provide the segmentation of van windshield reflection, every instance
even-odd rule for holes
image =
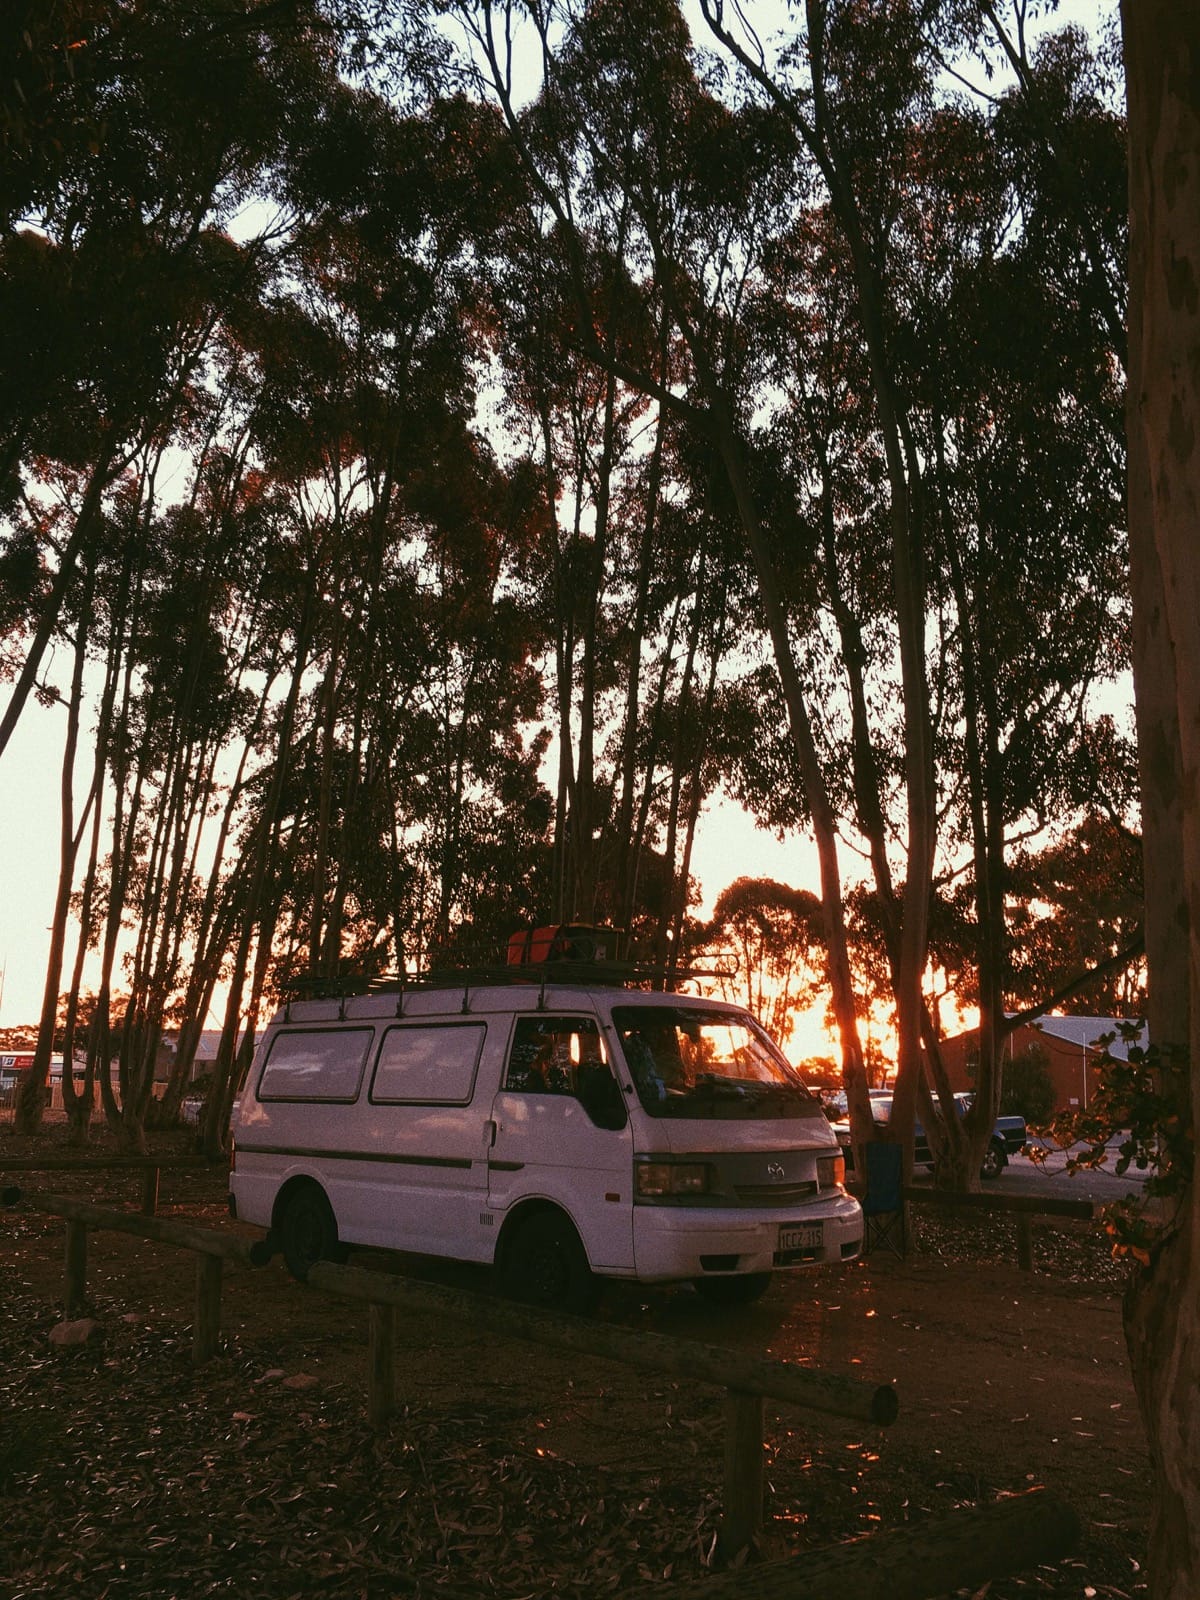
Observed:
[[[822,1116],[820,1104],[762,1029],[746,1014],[663,1006],[614,1007],[612,1015],[624,1056],[642,1105],[649,1114],[657,1117],[718,1119]]]

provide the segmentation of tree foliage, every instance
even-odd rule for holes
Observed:
[[[171,1115],[207,1008],[224,1005],[221,1096],[230,1097],[236,1047],[286,973],[372,972],[496,944],[526,919],[596,918],[637,930],[670,963],[687,944],[694,844],[706,799],[723,783],[774,827],[813,829],[821,863],[816,902],[723,901],[714,920],[741,940],[751,990],[779,1027],[823,974],[855,1096],[881,1004],[900,1035],[899,1135],[923,1096],[943,1094],[933,969],[982,1008],[984,1049],[977,1117],[944,1119],[943,1179],[969,1182],[999,1097],[1005,1014],[1065,985],[1136,937],[1132,907],[1087,902],[1086,876],[1124,871],[1128,790],[1093,696],[1127,659],[1120,500],[1122,156],[1105,60],[1077,30],[1011,36],[994,7],[809,5],[761,40],[716,0],[693,35],[674,0],[623,8],[462,0],[439,26],[427,9],[211,0],[196,8],[95,0],[26,16],[9,100],[0,280],[18,385],[0,391],[4,668],[12,686],[0,740],[36,695],[64,711],[62,870],[44,1012],[97,968],[93,1070],[120,1037],[119,1090],[99,1083],[133,1140],[150,1103],[154,1042],[168,1021],[182,1030]],[[1003,56],[1008,80],[990,99],[948,86],[946,60],[990,68]],[[95,749],[86,783],[72,752]]]

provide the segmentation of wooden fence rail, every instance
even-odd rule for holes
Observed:
[[[219,1342],[223,1267],[228,1262],[258,1267],[270,1261],[273,1252],[264,1240],[252,1240],[168,1219],[117,1211],[70,1196],[7,1187],[1,1196],[6,1206],[24,1202],[36,1210],[63,1218],[66,1226],[64,1259],[65,1277],[64,1302],[67,1317],[78,1316],[87,1305],[87,1235],[89,1229],[121,1232],[191,1251],[197,1255],[192,1357],[195,1364],[202,1364],[216,1354]]]
[[[519,1338],[541,1346],[604,1358],[635,1369],[717,1386],[725,1391],[724,1512],[720,1545],[730,1554],[750,1543],[763,1523],[764,1397],[825,1413],[877,1425],[889,1425],[898,1414],[898,1400],[893,1387],[753,1357],[721,1347],[697,1344],[560,1315],[387,1274],[320,1261],[309,1270],[308,1283],[326,1293],[367,1303],[369,1308],[368,1413],[373,1425],[382,1425],[395,1406],[394,1309],[433,1312],[463,1325]]]
[[[1044,1489],[1034,1489],[987,1506],[955,1510],[937,1518],[776,1561],[713,1575],[672,1588],[672,1600],[825,1600],[843,1594],[856,1600],[930,1600],[967,1588],[984,1593],[993,1581],[1069,1556],[1079,1547],[1081,1524],[1073,1509]],[[662,1585],[624,1591],[624,1600],[660,1600]]]
[[[1101,1208],[1094,1201],[1032,1195],[1006,1195],[980,1192],[960,1193],[935,1189],[924,1185],[911,1185],[904,1189],[905,1201],[928,1205],[943,1210],[980,1210],[1014,1215],[1016,1219],[1018,1264],[1022,1270],[1031,1271],[1033,1266],[1032,1220],[1036,1217],[1055,1217],[1094,1220]]]
[[[0,1173],[132,1171],[141,1172],[143,1176],[140,1205],[142,1214],[151,1217],[157,1213],[161,1171],[190,1170],[210,1167],[212,1163],[204,1156],[174,1156],[167,1158],[148,1156],[65,1158],[32,1157],[7,1159],[0,1152]]]

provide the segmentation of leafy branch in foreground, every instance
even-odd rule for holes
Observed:
[[[1141,1032],[1133,1023],[1103,1037],[1104,1053],[1099,1063],[1100,1083],[1088,1107],[1059,1112],[1044,1128],[1030,1129],[1068,1152],[1065,1169],[1068,1174],[1097,1170],[1107,1165],[1110,1141],[1120,1136],[1114,1173],[1122,1178],[1131,1168],[1148,1173],[1142,1195],[1129,1195],[1105,1207],[1102,1217],[1116,1256],[1129,1256],[1148,1267],[1156,1251],[1177,1229],[1180,1198],[1190,1190],[1194,1167],[1194,1127],[1188,1111],[1188,1062],[1182,1051],[1134,1043]],[[1028,1154],[1043,1164],[1050,1147],[1029,1146]],[[1125,1041],[1127,1056],[1115,1056],[1111,1047],[1118,1037]],[[1071,1154],[1071,1147],[1082,1143],[1087,1149]]]

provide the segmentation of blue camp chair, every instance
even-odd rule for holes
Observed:
[[[906,1256],[907,1248],[902,1180],[903,1176],[903,1151],[898,1144],[873,1141],[866,1144],[864,1152],[866,1185],[861,1204],[864,1218],[863,1252],[867,1253],[876,1248],[887,1248],[902,1259]]]

